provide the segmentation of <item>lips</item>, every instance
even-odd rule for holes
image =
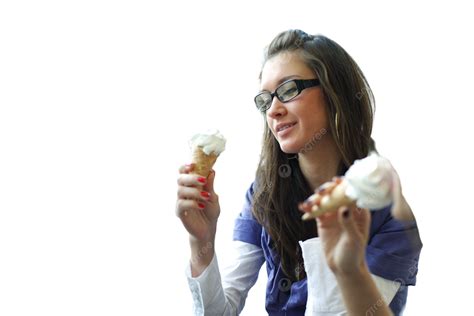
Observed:
[[[276,132],[280,132],[285,130],[295,125],[297,123],[293,122],[290,122],[292,123],[281,123],[276,126]]]

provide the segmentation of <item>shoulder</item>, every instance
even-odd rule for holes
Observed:
[[[239,217],[243,218],[252,219],[256,220],[255,219],[252,213],[253,195],[254,197],[255,189],[255,182],[252,182],[247,190],[245,194],[244,204],[241,212],[239,216]]]
[[[400,221],[392,217],[391,212],[392,204],[384,208],[376,210],[371,210],[371,217],[370,238],[374,237],[376,234],[394,232],[400,231],[404,232],[413,231],[418,231],[417,224],[415,220],[411,221]]]
[[[391,217],[391,205],[389,207],[371,212],[372,217],[369,240],[366,253],[367,261],[372,273],[383,277],[390,280],[396,280],[405,285],[414,285],[416,282],[416,276],[418,268],[418,261],[422,246],[416,221],[402,222]]]
[[[245,199],[244,204],[241,211],[236,219],[234,229],[234,240],[238,240],[253,244],[258,246],[262,245],[261,244],[260,240],[262,232],[262,227],[255,218],[252,211],[252,203],[254,191],[254,181],[248,189],[245,195]]]

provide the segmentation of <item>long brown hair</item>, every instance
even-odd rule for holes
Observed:
[[[374,150],[375,146],[371,136],[375,102],[369,84],[359,67],[346,51],[334,41],[322,35],[309,35],[300,30],[288,30],[276,36],[265,51],[264,62],[280,53],[296,53],[315,74],[320,80],[326,103],[329,126],[329,130],[341,154],[341,160],[338,174],[342,175],[354,161],[367,156],[370,150]],[[259,163],[256,174],[256,183],[253,204],[253,213],[271,237],[272,247],[279,257],[283,271],[292,282],[305,277],[298,241],[317,236],[316,226],[314,222],[303,222],[296,206],[311,194],[311,189],[300,169],[295,155],[288,155],[281,150],[278,142],[265,123],[263,138],[263,144]]]

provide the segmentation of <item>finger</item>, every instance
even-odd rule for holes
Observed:
[[[327,182],[323,184],[316,190],[317,195],[318,194],[321,195],[325,195],[330,194],[333,190],[338,184],[339,183],[333,182]]]
[[[179,167],[179,173],[181,174],[185,173],[189,173],[194,169],[194,165],[193,163],[190,163],[183,165]]]
[[[319,194],[315,197],[314,201],[314,205],[318,206],[318,208],[321,204],[321,202],[324,196]]]
[[[342,178],[338,177],[338,178],[334,177],[332,182],[326,182],[316,189],[314,194],[307,198],[304,202],[299,204],[298,207],[301,211],[305,212],[309,212],[313,210],[313,205],[320,207],[322,199],[331,194],[331,193],[338,184],[342,182]]]
[[[370,212],[368,209],[364,208],[358,208],[357,206],[353,205],[351,206],[350,207],[351,211],[351,215],[353,216],[355,222],[358,223],[364,223],[370,219]]]
[[[338,216],[336,212],[329,212],[321,215],[316,218],[318,225],[318,227],[323,228],[325,228],[337,226],[339,225],[338,220]]]
[[[333,186],[333,182],[326,182],[324,183],[318,187],[315,191],[316,194],[323,194],[326,190],[332,186]]]
[[[369,209],[365,208],[361,208],[354,206],[352,206],[353,213],[356,220],[361,219],[366,217],[371,214],[370,213]]]
[[[298,209],[303,212],[310,212],[312,207],[312,203],[308,201],[304,201],[304,202],[298,204]]]
[[[196,200],[179,199],[178,201],[177,199],[176,210],[176,216],[180,217],[185,216],[187,212],[199,211],[203,209],[205,206],[203,203],[195,201]]]
[[[203,177],[198,175],[190,174],[180,174],[178,177],[178,185],[183,186],[202,186],[206,184],[207,180]]]
[[[358,208],[354,206],[351,214],[353,215],[354,219],[355,222],[359,232],[365,238],[363,239],[368,239],[368,238],[371,216],[370,210],[365,208]]]
[[[215,171],[213,170],[211,170],[206,180],[206,184],[204,185],[204,189],[208,192],[212,194],[214,194],[214,187]]]
[[[305,203],[311,206],[314,205],[315,205],[319,206],[324,195],[326,195],[326,189],[323,189],[319,192],[317,192],[313,194],[304,201],[303,203]]]
[[[178,194],[178,199],[189,199],[198,200],[204,202],[208,201],[210,197],[210,193],[206,191],[200,190],[197,188],[193,187],[179,186],[178,189],[177,196]]]
[[[319,196],[319,194],[317,193],[313,193],[315,194],[310,195],[306,200],[301,203],[302,207],[307,208],[307,207],[311,208],[311,206],[313,206],[317,200]]]
[[[309,199],[299,205],[301,205],[301,210],[307,213],[302,216],[303,221],[304,220],[309,220],[318,217],[327,212],[327,210],[322,210],[319,208],[323,200],[321,199],[329,197],[326,195],[321,195],[315,194]]]
[[[355,241],[359,239],[361,235],[357,227],[356,221],[354,219],[355,215],[353,214],[355,213],[353,209],[346,207],[341,207],[338,211],[338,220],[343,230],[347,232],[350,237],[350,239]]]

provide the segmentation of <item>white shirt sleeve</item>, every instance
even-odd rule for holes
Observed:
[[[308,297],[305,315],[331,316],[336,315],[347,315],[342,296],[338,287],[337,280],[327,264],[322,247],[321,243],[319,238],[312,238],[300,243],[302,250],[304,265],[307,275],[307,279]],[[371,275],[374,280],[386,303],[389,304],[394,297],[400,287],[400,283],[395,281],[391,281],[375,275]]]
[[[188,282],[193,298],[193,315],[199,316],[210,315],[227,315],[225,316],[237,315],[242,311],[249,290],[256,282],[260,268],[265,260],[262,249],[252,244],[239,241],[233,241],[234,246],[232,258],[232,265],[224,269],[222,282],[216,255],[215,254],[209,266],[196,278],[192,278],[190,264],[186,270],[186,274]]]

